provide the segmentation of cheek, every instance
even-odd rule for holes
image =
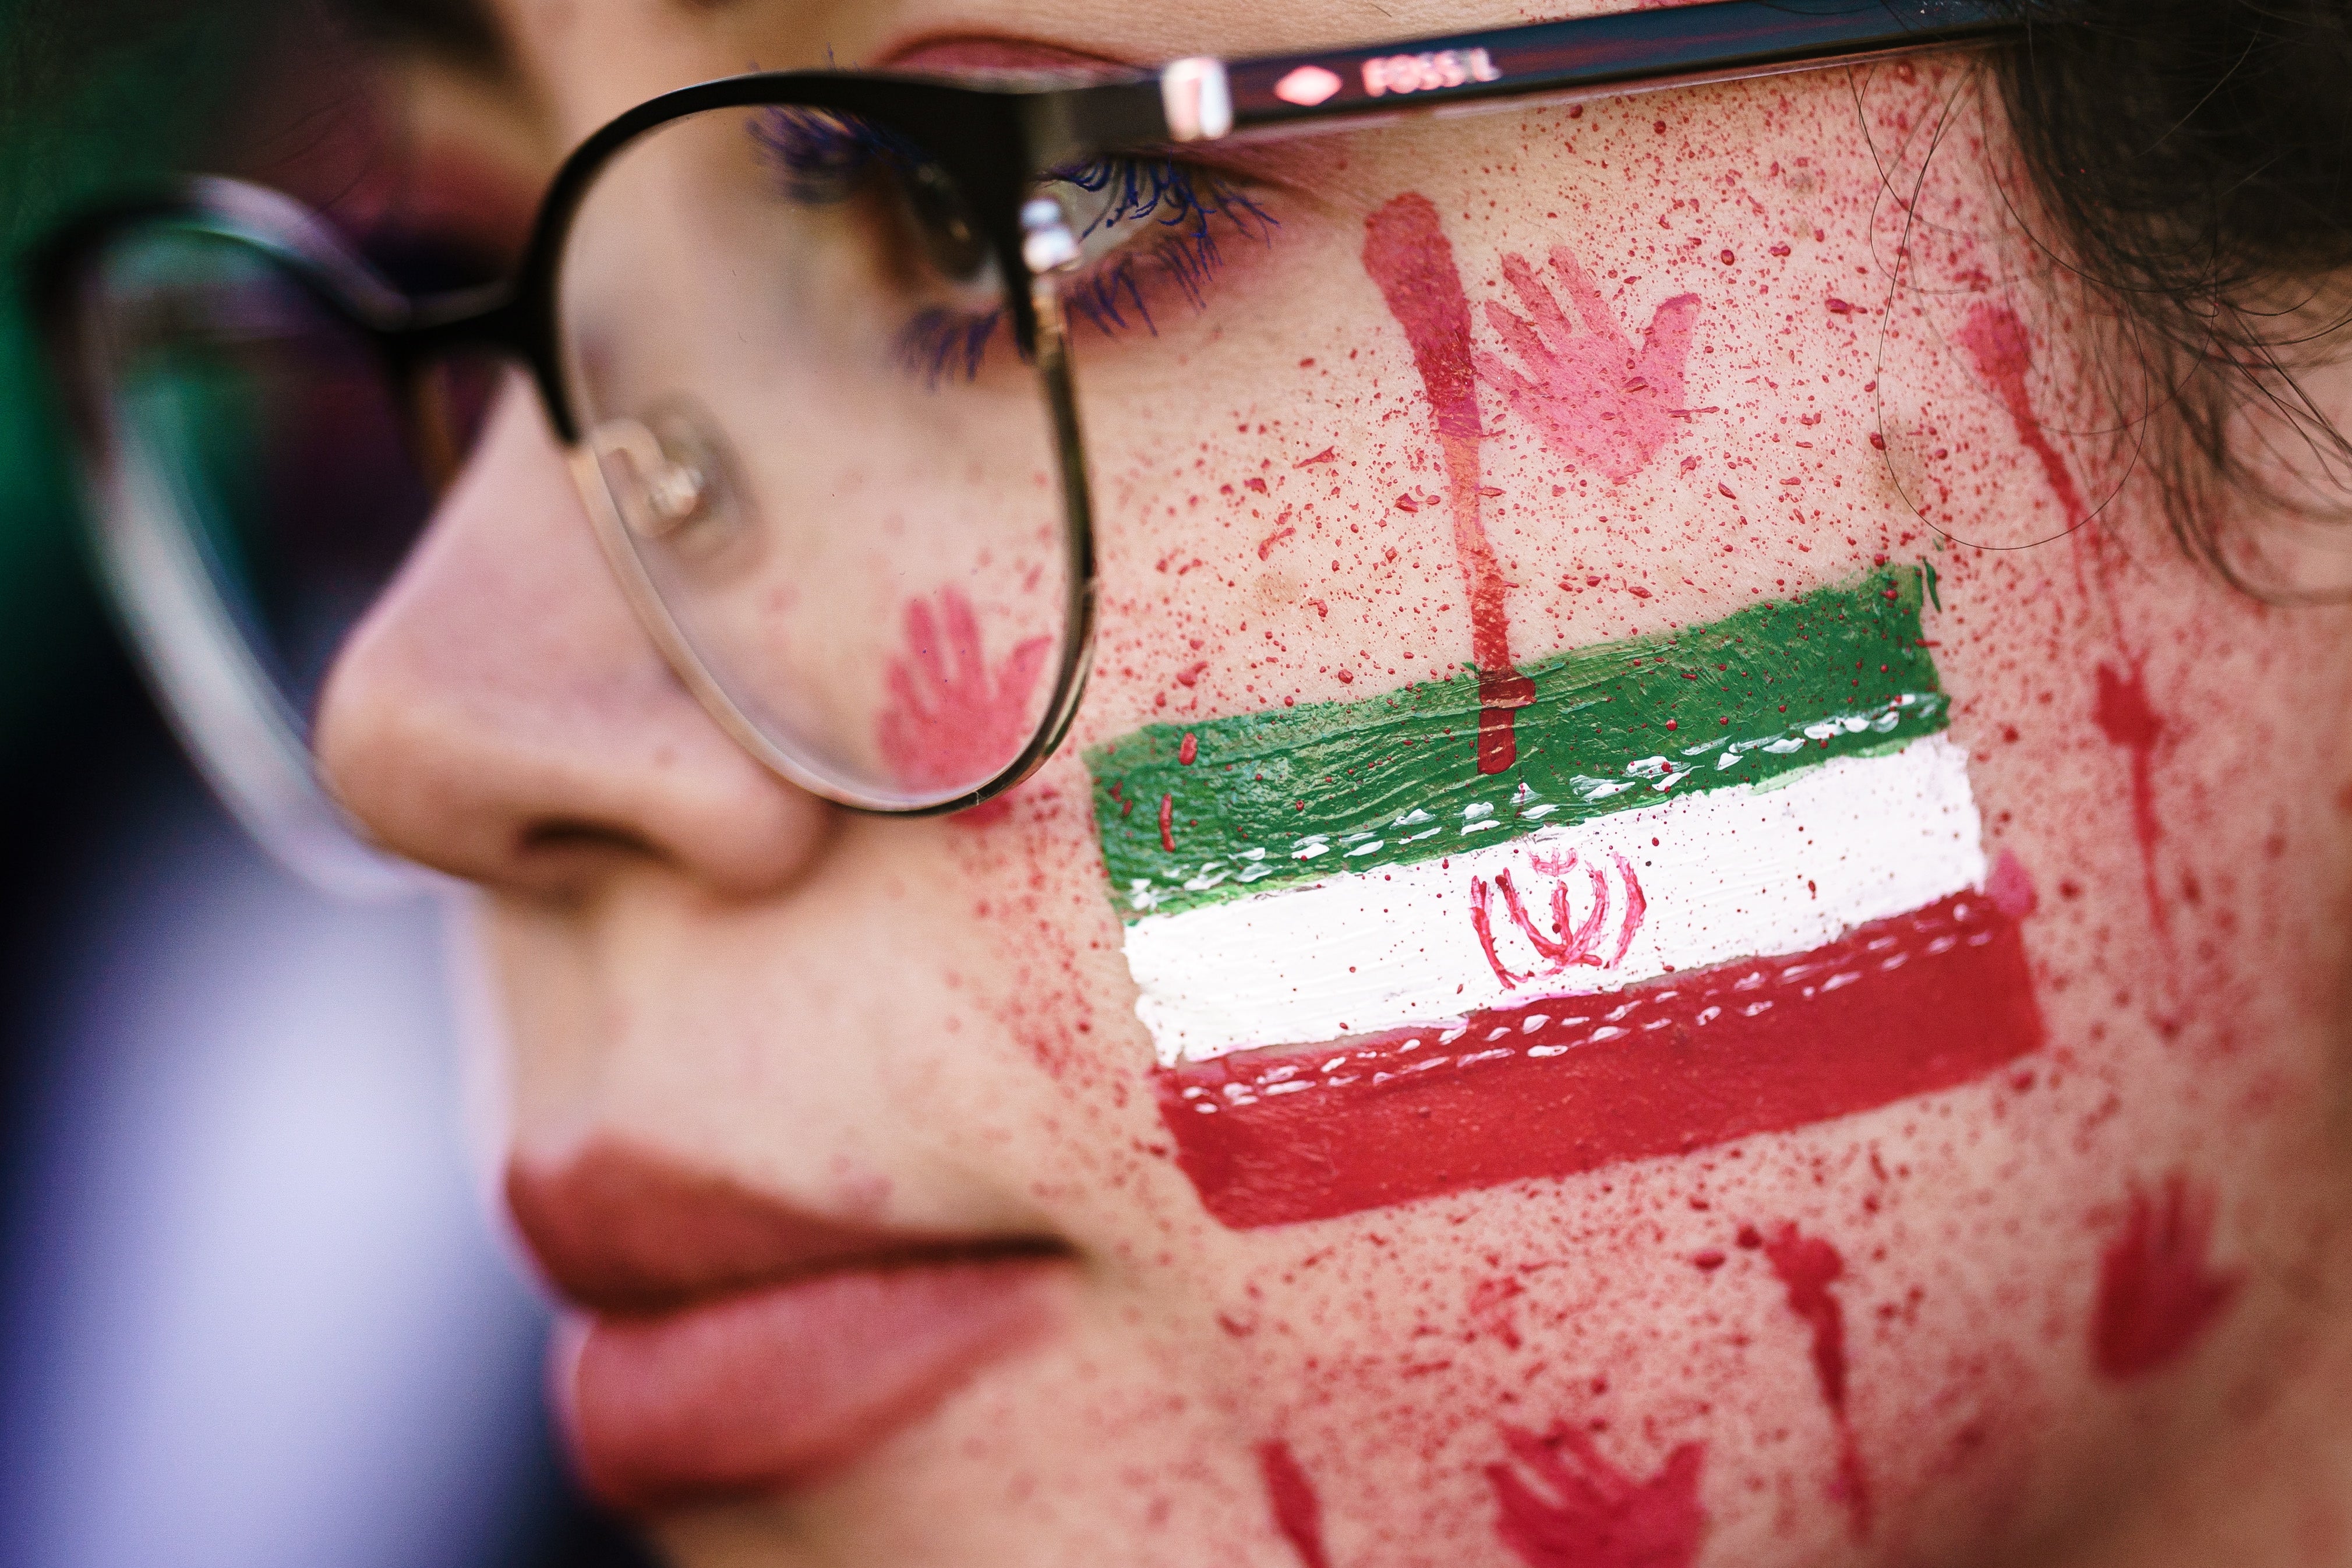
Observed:
[[[1109,793],[1060,763],[1016,831],[967,852],[992,888],[1021,883],[1005,951],[1050,928],[1067,956],[1024,961],[1021,1031],[1054,1072],[1123,1086],[1121,1169],[1166,1171],[1170,1142],[1144,1101],[1145,1049],[1087,817],[1172,852],[1203,820],[1174,809],[1184,769],[1217,766],[1213,720],[1370,698],[1454,673],[1475,695],[1465,772],[1499,759],[1484,712],[1524,716],[1507,682],[1559,648],[1701,625],[1894,558],[1936,565],[1941,590],[1919,631],[1943,676],[1983,825],[1990,900],[2022,927],[2021,965],[2047,1026],[2040,1049],[1815,1125],[1544,1183],[1513,1180],[1290,1229],[1216,1230],[1164,1173],[1142,1179],[1185,1310],[1168,1335],[1242,1414],[1271,1527],[1308,1563],[1384,1529],[1480,1552],[1637,1523],[1669,1551],[1835,1549],[1909,1509],[1914,1542],[1991,1529],[2032,1476],[2081,1462],[2052,1448],[2112,1420],[2084,1389],[2182,1363],[2246,1302],[2228,1196],[2286,1173],[2313,1147],[2315,1073],[2337,963],[2334,743],[2294,715],[2343,683],[2319,629],[2288,629],[2162,555],[2155,513],[2128,508],[2035,551],[1992,551],[1990,529],[2080,523],[2110,488],[2040,399],[2071,374],[2039,324],[1983,296],[1897,322],[1852,297],[1870,267],[1871,192],[1833,190],[1795,164],[1780,171],[1761,233],[1734,209],[1693,253],[1678,208],[1546,226],[1465,219],[1463,204],[1396,187],[1340,234],[1299,238],[1331,293],[1324,321],[1199,414],[1106,445],[1106,622],[1087,741],[1163,724],[1169,783]],[[1647,122],[1593,128],[1578,156],[1626,158]],[[1896,353],[1933,342],[1895,388],[1872,357],[1882,331]]]

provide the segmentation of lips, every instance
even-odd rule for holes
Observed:
[[[733,1183],[612,1142],[595,1142],[555,1162],[516,1161],[508,1171],[508,1198],[520,1230],[558,1289],[580,1310],[565,1326],[553,1366],[559,1404],[585,1485],[606,1505],[634,1513],[792,1489],[845,1466],[932,1410],[982,1367],[1029,1344],[1052,1328],[1066,1259],[1041,1241],[860,1228],[809,1214]]]

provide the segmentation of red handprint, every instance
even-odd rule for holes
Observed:
[[[1498,1504],[1497,1535],[1530,1568],[1685,1568],[1696,1558],[1707,1521],[1697,1494],[1706,1449],[1694,1442],[1675,1447],[1657,1474],[1639,1481],[1610,1462],[1584,1431],[1562,1422],[1543,1436],[1506,1426],[1502,1432],[1512,1462],[1489,1465],[1486,1470]]]
[[[1478,373],[1503,393],[1511,409],[1536,427],[1548,447],[1574,465],[1594,468],[1619,483],[1643,468],[1672,437],[1674,417],[1683,413],[1685,369],[1699,300],[1696,294],[1682,294],[1659,304],[1637,350],[1573,255],[1563,246],[1550,251],[1550,266],[1560,277],[1585,330],[1578,336],[1555,297],[1523,256],[1510,255],[1502,261],[1505,278],[1528,315],[1524,319],[1497,303],[1486,303],[1485,316],[1519,367],[1482,351],[1477,357]]]
[[[2103,1260],[2093,1329],[2094,1364],[2102,1374],[2120,1380],[2144,1374],[2182,1354],[2230,1305],[2243,1279],[2241,1272],[2215,1268],[2210,1251],[2217,1200],[2210,1190],[2190,1187],[2184,1173],[2168,1175],[2159,1195],[2134,1189],[2123,1233],[2111,1243]]]
[[[908,654],[892,658],[886,679],[893,702],[877,721],[877,747],[886,764],[902,787],[933,791],[971,786],[987,781],[1012,761],[1030,737],[1030,695],[1051,651],[1051,638],[1040,636],[1017,644],[991,677],[972,605],[960,590],[950,585],[939,591],[937,620],[928,600],[909,599],[904,611]]]

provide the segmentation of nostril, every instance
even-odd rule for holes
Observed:
[[[648,837],[614,825],[587,819],[554,818],[536,820],[522,830],[517,840],[518,858],[525,863],[566,863],[606,858],[618,856],[665,860],[670,859]]]

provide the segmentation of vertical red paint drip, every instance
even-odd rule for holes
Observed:
[[[1448,478],[1454,542],[1465,580],[1481,702],[1476,765],[1482,774],[1504,772],[1516,763],[1514,710],[1534,701],[1534,685],[1517,671],[1510,655],[1505,580],[1480,517],[1480,441],[1484,436],[1475,395],[1468,303],[1436,208],[1425,196],[1407,192],[1369,216],[1361,262],[1408,338],[1433,416]]]
[[[1505,1426],[1502,1431],[1511,1461],[1486,1468],[1499,1506],[1496,1530],[1501,1541],[1530,1568],[1685,1568],[1696,1559],[1707,1522],[1697,1495],[1705,1446],[1688,1443],[1675,1449],[1656,1475],[1639,1482],[1608,1461],[1582,1429],[1561,1422],[1545,1436]]]
[[[2090,515],[2076,481],[2033,411],[2026,380],[2033,365],[2030,336],[2014,310],[1988,301],[1975,306],[1957,336],[1970,355],[1980,377],[1992,387],[2009,414],[2021,442],[2036,457],[2072,530],[2080,526]]]
[[[2013,310],[1985,301],[1973,308],[1958,335],[1979,374],[2001,400],[2021,443],[2036,457],[2072,530],[2080,530],[2089,517],[2089,508],[2071,471],[2033,410],[2027,384],[2033,364],[2030,334]],[[2146,895],[2158,932],[2168,932],[2168,916],[2159,895],[2154,855],[2158,831],[2152,788],[2152,761],[2163,726],[2148,701],[2141,660],[2124,650],[2128,678],[2103,663],[2097,669],[2096,722],[2109,740],[2130,752],[2134,832],[2142,854]],[[2080,549],[2075,558],[2079,579],[2084,554],[2099,555],[2101,536],[2093,529],[2076,534]]]
[[[2152,769],[2154,751],[2162,738],[2163,725],[2148,700],[2142,669],[2135,663],[2127,678],[2105,662],[2097,666],[2095,721],[2107,740],[2129,753],[2134,834],[2141,852],[2147,895],[2152,914],[2160,931],[2168,925],[2165,905],[2160,899],[2155,867],[2155,847],[2161,832],[2154,804]]]
[[[1801,1235],[1793,1225],[1784,1225],[1761,1243],[1766,1258],[1785,1288],[1790,1307],[1812,1331],[1811,1356],[1819,1385],[1840,1434],[1837,1494],[1848,1508],[1856,1536],[1867,1535],[1871,1510],[1867,1484],[1846,1406],[1847,1371],[1842,1304],[1829,1288],[1843,1276],[1843,1258],[1828,1241]]]
[[[2214,1201],[2210,1192],[2190,1192],[2184,1176],[2176,1171],[2165,1183],[2160,1205],[2146,1191],[2134,1190],[2124,1230],[2109,1246],[2103,1259],[2092,1332],[2093,1364],[2101,1374],[2119,1380],[2140,1376],[2177,1358],[2200,1338],[2231,1301],[2242,1278],[2238,1272],[2216,1270],[2209,1259]]]
[[[1173,805],[1172,794],[1164,794],[1160,806],[1158,822],[1162,847],[1165,852],[1173,853],[1175,849],[1172,832],[1173,819]]]
[[[1284,1441],[1275,1438],[1259,1444],[1256,1452],[1277,1529],[1297,1552],[1307,1568],[1330,1568],[1323,1541],[1319,1500],[1311,1482]]]

